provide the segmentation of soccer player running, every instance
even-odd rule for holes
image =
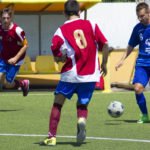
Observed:
[[[117,71],[122,65],[123,65],[124,61],[131,53],[136,46],[139,45],[139,53],[136,61],[134,78],[133,81],[135,93],[136,100],[141,112],[142,113],[140,119],[136,122],[140,123],[144,123],[149,122],[148,112],[146,102],[145,96],[144,96],[143,92],[145,88],[145,87],[149,81],[150,77],[150,11],[149,7],[147,3],[141,2],[143,3],[139,3],[136,7],[136,13],[139,20],[140,21],[134,28],[131,35],[130,40],[129,40],[127,49],[124,54],[120,61],[119,61],[115,67]]]
[[[20,27],[16,24],[12,22],[13,16],[13,12],[10,8],[6,8],[2,10],[1,15],[0,35],[1,50],[0,51],[0,83],[3,85],[7,88],[17,88],[21,87],[21,88],[23,92],[23,96],[27,96],[29,89],[29,80],[23,80],[19,81],[15,80],[15,78],[19,70],[20,66],[23,62],[26,53],[27,47],[28,49],[28,44],[27,40],[25,36],[25,33],[21,27]]]
[[[79,3],[75,0],[68,0],[64,5],[64,11],[66,18],[67,16],[67,21],[61,26],[57,30],[54,35],[52,39],[51,49],[53,53],[55,61],[57,62],[61,61],[65,63],[61,71],[61,79],[56,88],[54,102],[52,107],[51,112],[49,123],[49,132],[48,136],[41,144],[52,146],[56,145],[56,134],[61,114],[61,110],[64,103],[66,99],[71,99],[74,93],[76,93],[78,98],[77,101],[77,119],[78,117],[77,126],[77,142],[81,143],[85,140],[86,136],[86,122],[88,115],[88,105],[91,99],[93,92],[95,88],[95,82],[99,81],[100,75],[100,67],[98,59],[98,49],[103,51],[103,58],[101,66],[102,75],[106,75],[107,73],[106,65],[108,56],[108,45],[106,39],[100,30],[97,24],[95,24],[87,20],[80,19],[80,12]]]

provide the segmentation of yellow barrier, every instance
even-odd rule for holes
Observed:
[[[133,51],[130,55],[125,61],[123,66],[117,71],[115,70],[115,66],[121,58],[122,57],[124,52],[125,52],[125,49],[120,49],[122,50],[115,50],[111,52],[110,52],[107,65],[107,71],[108,71],[106,76],[104,78],[104,89],[103,93],[108,93],[112,92],[111,88],[111,84],[114,83],[120,83],[127,84],[131,84],[133,78],[135,62],[136,62],[136,58],[138,54],[138,51],[136,50]],[[102,61],[102,55],[101,53],[99,54],[100,62]]]
[[[126,59],[123,66],[117,71],[115,70],[115,66],[117,63],[121,58],[125,50],[114,50],[116,51],[112,51],[109,55],[107,66],[107,74],[104,78],[104,88],[103,92],[105,93],[109,93],[112,91],[111,88],[111,84],[113,83],[117,83],[130,84],[132,80],[134,72],[134,68],[135,62],[138,52],[137,50],[133,51],[130,56]],[[62,66],[62,64],[56,64],[54,61],[52,56],[38,56],[36,57],[41,59],[38,63],[38,61],[34,62],[30,62],[28,56],[25,61],[26,63],[22,66],[21,67],[20,74],[17,76],[20,78],[30,78],[32,81],[33,79],[36,80],[37,78],[37,84],[40,79],[39,80],[39,76],[41,79],[40,83],[42,83],[42,80],[45,80],[46,78],[46,82],[43,82],[43,84],[45,83],[50,85],[53,79],[57,84],[60,79],[60,75],[59,73]],[[102,56],[101,53],[99,54],[100,62],[100,64],[102,60]],[[29,71],[33,70],[32,71],[32,73],[28,73],[27,70],[27,66],[29,66]],[[56,78],[54,79],[54,77],[56,74],[57,80]],[[37,65],[40,65],[41,68],[37,68],[40,67]],[[36,83],[34,82],[33,82],[34,84]],[[42,71],[41,69],[42,67]]]
[[[52,55],[45,55],[43,56],[37,56],[36,58],[35,67],[35,71],[36,69],[37,73],[44,74],[54,73],[58,73],[58,71],[56,65],[54,61],[54,59]]]
[[[19,72],[19,74],[32,74],[37,73],[35,72],[37,71],[33,70],[31,60],[29,56],[26,56],[24,60],[24,62],[21,66]]]

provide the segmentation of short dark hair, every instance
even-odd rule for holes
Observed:
[[[80,9],[79,3],[75,0],[68,0],[64,5],[64,11],[67,16],[78,15],[76,16],[80,15],[78,13]]]
[[[4,13],[8,13],[8,14],[11,18],[13,15],[13,10],[10,8],[4,8],[1,12],[1,17]]]
[[[149,5],[147,3],[143,2],[139,3],[136,7],[136,13],[137,13],[141,10],[143,9],[148,10],[149,10]]]

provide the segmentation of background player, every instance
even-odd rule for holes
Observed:
[[[91,99],[93,92],[95,88],[95,82],[99,81],[100,75],[100,68],[98,58],[98,49],[103,51],[103,58],[101,68],[102,74],[106,76],[107,72],[106,66],[108,55],[108,46],[107,41],[97,25],[97,24],[91,22],[87,20],[83,20],[79,18],[80,14],[79,5],[77,1],[73,0],[70,0],[65,3],[64,8],[64,12],[68,20],[59,28],[57,30],[52,38],[52,42],[51,49],[53,53],[55,61],[59,62],[60,61],[65,62],[65,63],[61,71],[61,80],[57,86],[55,92],[55,96],[54,103],[52,107],[51,112],[49,123],[49,132],[48,137],[41,144],[48,145],[56,145],[56,134],[59,121],[60,120],[61,110],[66,98],[71,99],[71,98],[75,92],[78,98],[77,103],[77,116],[78,120],[77,125],[77,142],[81,143],[85,140],[86,136],[85,125],[86,127],[86,122],[88,115],[88,105]]]
[[[20,66],[23,62],[26,53],[27,47],[28,49],[28,44],[27,40],[25,36],[25,32],[16,24],[12,22],[13,16],[13,12],[10,8],[6,8],[2,10],[1,15],[0,37],[1,48],[0,55],[0,82],[7,88],[11,88],[15,87],[17,88],[21,87],[23,92],[23,96],[27,96],[29,88],[29,80],[24,80],[20,81],[14,80],[17,73],[18,73]]]
[[[144,95],[143,92],[145,88],[145,87],[149,81],[150,75],[150,12],[148,4],[144,3],[139,3],[136,8],[136,13],[138,18],[140,22],[135,26],[133,30],[128,44],[129,44],[127,50],[121,59],[116,66],[116,70],[122,66],[124,62],[124,61],[131,53],[136,46],[139,45],[139,53],[136,61],[134,78],[133,81],[136,99],[137,101],[137,103],[140,109],[142,114],[140,120],[139,118],[138,123],[145,123],[149,121],[148,112],[146,104],[146,100]]]

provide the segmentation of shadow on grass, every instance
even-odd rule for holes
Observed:
[[[117,120],[119,119],[115,120],[116,119],[112,120],[107,120],[105,121],[105,125],[119,125],[123,123],[123,122],[130,123],[137,123],[137,120]]]
[[[124,120],[124,122],[131,123],[137,123],[138,120]],[[150,123],[150,121],[146,122],[144,124]],[[138,124],[140,124],[139,122]]]
[[[14,112],[24,110],[22,109],[0,109],[0,112]]]
[[[129,123],[137,123],[137,120],[124,120],[124,122]]]
[[[57,142],[57,145],[56,146],[60,145],[65,145],[63,146],[68,145],[72,145],[74,147],[79,147],[85,144],[90,143],[88,142],[84,142],[80,144],[76,142]],[[40,146],[53,147],[53,146],[50,146],[46,145],[42,142],[38,142],[33,144],[38,144]],[[55,146],[54,146],[54,147],[55,147]]]
[[[71,145],[75,147],[79,147],[86,144],[88,142],[82,142],[84,143],[80,144],[76,142],[57,142],[57,145]]]

